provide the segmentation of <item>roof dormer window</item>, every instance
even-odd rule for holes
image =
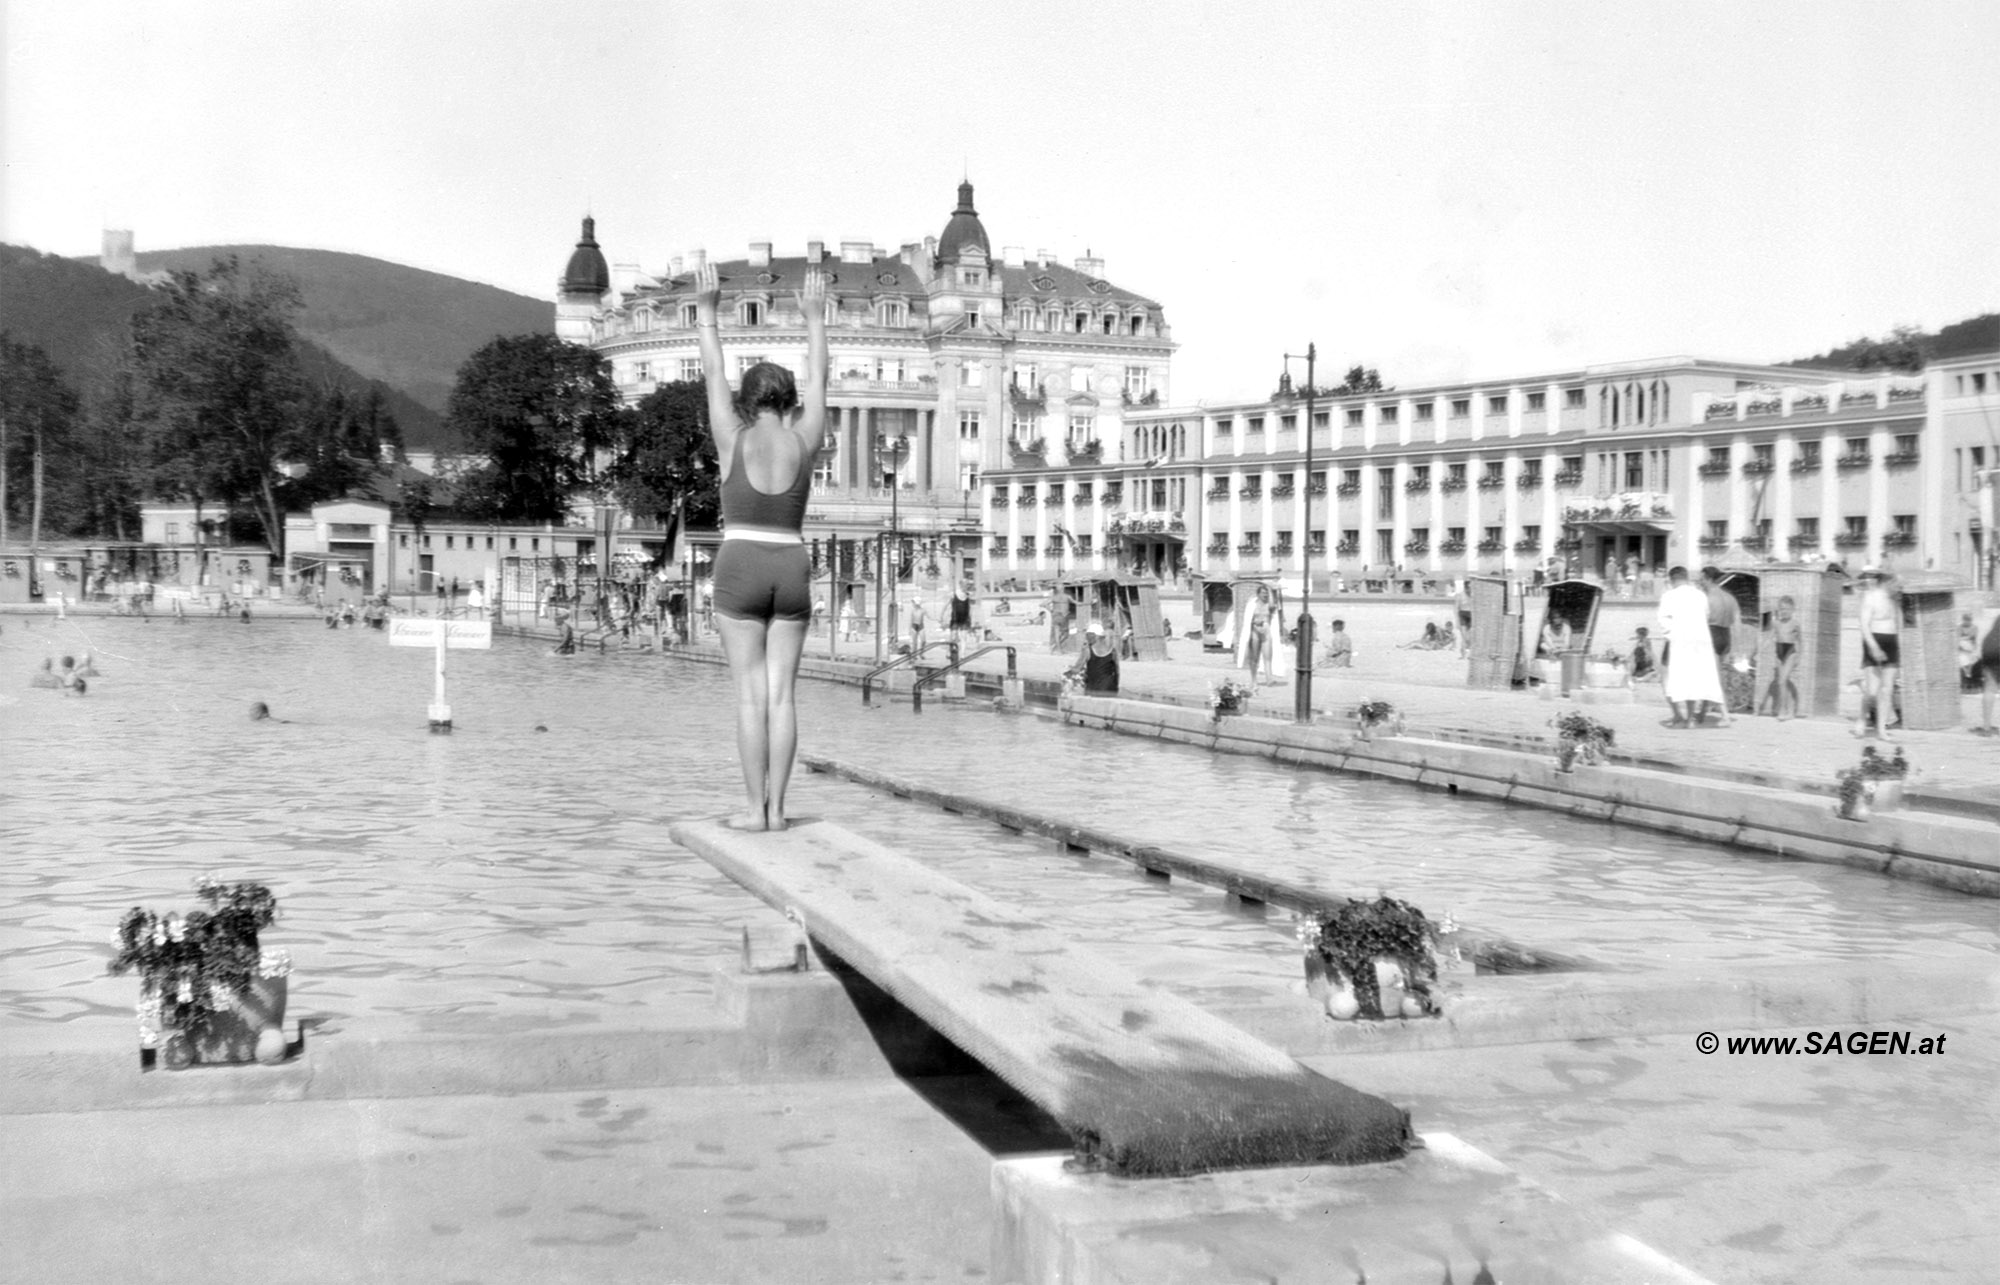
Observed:
[[[984,279],[984,270],[964,266],[960,271],[961,285],[968,288],[978,288],[982,286]]]
[[[681,306],[679,316],[680,325],[684,328],[693,328],[697,323],[697,309],[694,303],[686,303]]]
[[[902,327],[907,325],[907,302],[900,300],[883,300],[876,305],[876,316],[877,324],[884,327]]]
[[[761,326],[764,322],[765,311],[763,302],[754,300],[745,300],[738,304],[738,323],[747,327]]]

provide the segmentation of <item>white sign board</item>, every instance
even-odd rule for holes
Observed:
[[[389,642],[393,646],[436,648],[442,638],[445,646],[451,649],[491,649],[492,625],[487,621],[391,618],[388,623]]]

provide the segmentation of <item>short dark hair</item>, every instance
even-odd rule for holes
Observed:
[[[1715,566],[1711,564],[1703,567],[1701,573],[1702,577],[1706,580],[1714,582],[1720,582],[1722,572]]]
[[[732,404],[741,423],[747,426],[755,421],[761,411],[768,409],[784,417],[799,407],[799,397],[792,372],[772,362],[758,362],[744,372]]]
[[[1676,565],[1669,570],[1669,581],[1685,581],[1688,577],[1687,569],[1683,566]]]
[[[1332,622],[1332,628],[1337,629],[1344,629],[1344,619],[1334,619]]]

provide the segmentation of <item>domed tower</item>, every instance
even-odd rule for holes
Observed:
[[[1001,293],[998,276],[993,264],[988,235],[973,204],[973,186],[968,179],[958,186],[958,202],[937,244],[933,275],[927,285],[932,302],[931,315],[935,320],[956,311],[965,314],[969,325],[999,326]]]
[[[556,311],[556,333],[559,338],[579,344],[588,344],[592,337],[591,319],[602,306],[611,284],[609,267],[594,235],[594,218],[587,215],[582,220],[582,234],[559,281]]]
[[[951,216],[938,243],[938,259],[941,264],[958,263],[965,247],[976,246],[980,257],[988,260],[991,256],[990,245],[987,234],[973,204],[973,186],[968,179],[960,184],[958,190],[958,204]]]

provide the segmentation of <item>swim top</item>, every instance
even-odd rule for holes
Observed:
[[[749,480],[742,457],[742,443],[748,429],[736,434],[730,470],[719,487],[724,527],[739,526],[781,532],[798,533],[802,528],[812,477],[814,452],[804,450],[797,475],[785,492],[769,493],[758,490]]]

